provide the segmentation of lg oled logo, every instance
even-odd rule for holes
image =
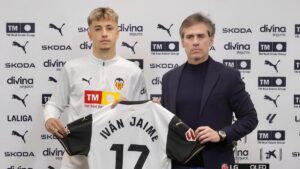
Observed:
[[[239,59],[241,60],[237,59],[238,60],[232,59],[224,59],[223,62],[223,64],[229,67],[237,69],[246,73],[250,73],[250,71],[249,71],[251,68],[251,60],[249,59]]]
[[[170,37],[171,37],[171,35],[170,30],[173,25],[172,23],[168,28],[161,24],[158,24],[157,27],[159,29],[161,29],[167,32]]]
[[[7,36],[34,36],[35,30],[35,23],[6,23],[6,30]]]
[[[122,46],[126,47],[130,49],[132,49],[130,50],[134,53],[132,54],[135,54],[135,46],[138,42],[137,41],[132,45],[130,45],[126,42],[122,42]]]
[[[62,28],[65,24],[64,22],[60,27],[55,25],[51,23],[49,24],[49,28],[51,28],[58,31],[61,36],[63,36],[62,29]]]

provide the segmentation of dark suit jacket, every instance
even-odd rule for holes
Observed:
[[[248,93],[245,90],[245,85],[241,78],[239,71],[225,66],[209,57],[209,63],[203,88],[203,92],[199,115],[199,126],[208,126],[215,130],[223,130],[227,133],[227,138],[225,142],[213,143],[208,143],[202,152],[204,163],[206,169],[219,169],[222,164],[227,163],[234,163],[233,149],[232,142],[243,137],[255,129],[258,123],[256,111]],[[176,105],[177,93],[181,75],[185,65],[185,63],[179,67],[169,71],[162,77],[162,95],[161,102],[164,107],[170,111],[176,114]],[[233,125],[232,123],[233,113],[235,113],[237,120]]]

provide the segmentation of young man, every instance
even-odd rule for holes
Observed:
[[[51,99],[47,103],[44,110],[45,126],[49,132],[60,138],[66,137],[67,132],[59,118],[62,112],[68,113],[68,123],[85,116],[105,105],[117,100],[121,97],[134,101],[147,99],[147,95],[144,77],[141,70],[133,63],[122,58],[116,54],[116,43],[119,36],[118,23],[118,16],[111,8],[97,8],[92,11],[88,17],[88,24],[89,28],[88,35],[93,44],[92,51],[92,55],[74,59],[67,62],[61,72],[60,79],[55,90],[52,95]],[[85,157],[81,156],[69,156],[65,152],[62,163],[62,169],[83,169],[88,168]]]
[[[185,50],[187,57],[187,62],[179,67],[168,72],[163,76],[162,83],[162,105],[170,111],[174,113],[196,131],[196,138],[207,145],[202,152],[188,163],[183,165],[173,162],[173,169],[217,169],[224,165],[234,163],[233,146],[233,142],[245,136],[255,129],[258,123],[256,111],[248,93],[245,90],[245,85],[240,76],[239,72],[213,60],[209,55],[209,50],[213,43],[214,39],[215,27],[210,19],[198,13],[196,13],[187,17],[183,22],[180,28],[180,33],[182,45]],[[232,123],[233,112],[238,119],[233,125]]]

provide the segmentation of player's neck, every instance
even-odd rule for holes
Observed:
[[[98,49],[98,50],[93,49],[93,55],[97,58],[103,60],[109,60],[115,57],[116,55],[116,51],[111,49],[105,50]]]

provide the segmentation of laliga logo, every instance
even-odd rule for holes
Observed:
[[[119,78],[115,79],[115,87],[119,90],[121,90],[124,86],[124,80],[122,78]]]
[[[196,137],[193,129],[189,128],[189,129],[185,134],[187,142],[188,141],[196,141]]]

